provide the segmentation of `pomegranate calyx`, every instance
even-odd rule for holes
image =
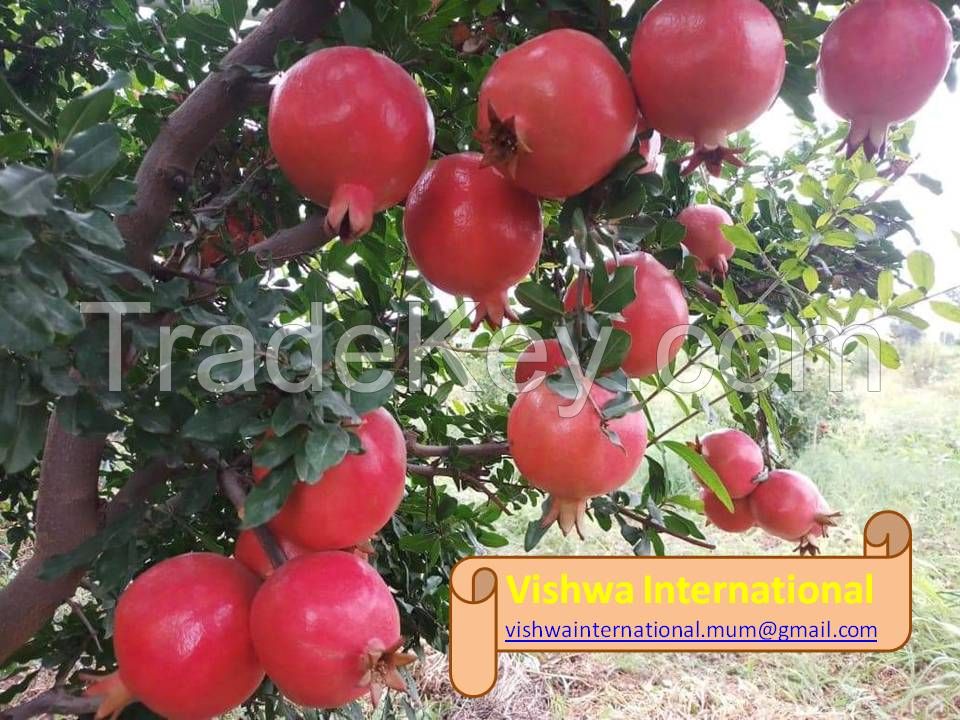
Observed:
[[[680,163],[685,163],[680,174],[685,177],[693,173],[700,165],[704,165],[709,173],[715,177],[720,177],[725,162],[736,167],[745,167],[745,162],[737,156],[746,152],[746,148],[728,148],[720,146],[712,149],[701,147],[696,148],[692,154],[681,159]]]
[[[819,547],[808,537],[804,537],[799,542],[798,546],[793,550],[799,553],[801,557],[807,555],[814,557],[821,553]]]
[[[85,684],[84,697],[101,698],[101,702],[95,715],[96,720],[116,720],[124,709],[136,700],[124,684],[117,671],[106,675],[86,674],[80,674],[79,678]]]
[[[849,160],[861,146],[867,159],[871,161],[874,157],[881,158],[885,155],[888,128],[886,124],[874,125],[855,119],[851,123],[849,132],[842,146],[845,150],[845,155]]]
[[[821,529],[823,537],[827,537],[827,529],[837,525],[837,519],[842,516],[842,512],[834,512],[830,513],[819,513],[814,516],[815,521]]]
[[[407,688],[405,681],[398,669],[417,661],[416,654],[399,652],[403,642],[403,638],[385,651],[372,646],[368,651],[365,660],[367,670],[360,682],[361,687],[369,685],[371,703],[376,707],[385,688],[406,692]]]
[[[475,316],[471,324],[471,331],[477,330],[484,321],[494,329],[499,329],[502,325],[504,318],[508,319],[514,322],[519,322],[519,317],[510,307],[506,291],[501,291],[482,298],[477,298],[478,304],[475,311]]]
[[[698,435],[694,440],[686,443],[687,447],[689,448],[698,454],[702,454],[703,448],[702,444]]]
[[[325,221],[325,228],[329,234],[338,236],[346,243],[350,243],[366,234],[372,227],[374,211],[374,200],[372,192],[367,188],[359,185],[347,184],[338,187],[334,193]]]
[[[756,485],[766,482],[769,478],[770,474],[770,469],[765,468],[752,479],[752,483]]]
[[[488,103],[488,111],[489,127],[485,130],[479,130],[475,131],[475,137],[480,143],[484,152],[482,167],[488,167],[493,166],[511,178],[515,177],[517,163],[520,155],[531,151],[516,127],[516,118],[512,116],[501,120],[492,103]]]
[[[581,526],[586,509],[586,498],[576,498],[572,499],[560,498],[550,495],[548,501],[547,509],[541,521],[541,527],[546,528],[557,522],[564,536],[568,536],[572,529],[576,529],[577,533],[581,540],[586,539]]]

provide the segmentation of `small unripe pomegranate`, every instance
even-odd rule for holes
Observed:
[[[731,533],[742,533],[753,527],[755,523],[749,505],[747,498],[733,500],[733,511],[728,510],[714,492],[702,487],[701,498],[704,504],[704,512],[708,520],[719,529]]]
[[[518,357],[515,369],[515,381],[518,387],[522,389],[532,381],[540,380],[567,365],[567,361],[559,341],[555,339],[536,341],[527,346]]]
[[[234,550],[234,558],[261,578],[265,578],[272,574],[275,569],[258,536],[253,530],[244,530],[238,535]],[[305,548],[282,536],[277,533],[273,533],[276,540],[285,557],[289,560],[307,552]]]
[[[733,225],[732,218],[721,208],[710,205],[694,205],[684,209],[677,217],[678,222],[687,230],[682,243],[695,258],[698,272],[708,272],[721,278],[725,277],[728,271],[728,262],[735,252],[735,247],[723,234],[721,227]]]
[[[747,434],[737,429],[723,429],[708,433],[696,441],[695,448],[703,457],[716,473],[732,499],[744,498],[753,492],[757,486],[755,481],[764,469],[764,460],[762,451],[758,444]]]
[[[888,125],[908,119],[923,107],[947,72],[952,52],[952,30],[941,9],[927,0],[860,0],[844,10],[824,33],[818,65],[818,87],[829,107],[852,124],[846,143],[848,158],[861,146],[868,158],[884,151]]]
[[[565,535],[575,528],[582,537],[581,521],[589,498],[616,490],[630,480],[640,467],[647,445],[647,428],[643,413],[634,412],[603,423],[599,410],[615,395],[595,384],[589,388],[589,397],[577,414],[565,418],[563,411],[570,412],[571,401],[554,392],[546,382],[519,395],[508,416],[507,435],[511,453],[517,467],[530,484],[550,494],[549,509],[543,520],[544,527],[556,521]]]
[[[693,141],[695,149],[683,171],[687,175],[703,163],[713,175],[719,175],[724,162],[741,165],[735,151],[725,147],[726,137],[745,128],[767,110],[777,97],[785,75],[785,51],[784,40],[776,18],[759,0],[661,0],[643,16],[634,36],[631,55],[632,78],[644,119],[664,135],[682,141]]]
[[[689,309],[681,286],[672,273],[652,256],[643,252],[619,256],[617,265],[635,267],[635,299],[622,310],[623,321],[615,321],[613,326],[631,334],[631,345],[621,368],[628,376],[640,378],[656,373],[676,357],[683,344],[686,329],[689,325]],[[564,308],[569,312],[576,309],[579,279],[571,284],[564,296]],[[661,350],[661,344],[667,333],[677,328],[684,328],[684,333],[677,333]],[[589,306],[593,299],[588,284],[584,289],[584,303]],[[612,271],[616,265],[612,260],[607,262],[607,272]]]
[[[799,542],[800,554],[815,554],[819,551],[811,539],[826,535],[827,528],[835,525],[839,513],[831,512],[826,501],[814,483],[806,476],[798,472],[787,470],[775,470],[770,472],[766,480],[759,483],[748,499],[751,511],[757,525],[770,534],[788,541]]]
[[[485,320],[494,327],[499,327],[504,317],[517,321],[517,315],[509,308],[507,290],[530,273],[539,257],[544,237],[539,202],[535,196],[515,186],[492,167],[485,167],[479,154],[463,153],[444,157],[425,171],[410,193],[404,216],[404,233],[410,253],[424,277],[437,287],[451,294],[469,296],[478,302],[473,326],[474,330]]]
[[[269,142],[282,172],[299,191],[316,203],[329,209],[325,221],[329,232],[349,241],[365,234],[372,225],[374,214],[403,201],[429,160],[434,136],[433,116],[422,90],[400,66],[381,54],[365,48],[342,46],[319,50],[296,62],[283,76],[272,92],[268,121]]]
[[[389,588],[369,564],[351,554],[334,551],[303,555],[285,564],[265,581],[253,604],[250,625],[256,650],[268,675],[286,697],[299,705],[318,708],[337,708],[368,693],[376,700],[383,686],[404,690],[404,683],[396,668],[413,661],[413,657],[397,653],[401,643],[399,613]]]
[[[259,586],[257,578],[237,561],[210,553],[191,553],[164,560],[137,577],[121,595],[115,612],[114,645],[119,672],[93,682],[86,691],[89,696],[104,696],[97,717],[116,717],[128,703],[136,699],[157,714],[172,720],[205,720],[221,716],[246,701],[260,685],[264,672],[254,651],[250,630],[251,607]]]
[[[331,550],[349,548],[365,543],[388,522],[400,503],[404,492],[406,473],[406,443],[399,425],[385,409],[379,408],[362,416],[360,426],[354,429],[364,451],[359,454],[349,454],[337,465],[327,470],[316,484],[297,483],[279,513],[269,524],[282,537],[311,550]]]
[[[481,86],[478,105],[477,134],[484,148],[485,162],[495,166],[522,188],[540,197],[560,199],[578,194],[600,181],[630,150],[637,127],[637,105],[628,78],[615,57],[597,38],[576,30],[560,29],[546,32],[505,53],[496,60]]]

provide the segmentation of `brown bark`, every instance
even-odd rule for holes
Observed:
[[[189,187],[198,159],[219,132],[253,102],[261,102],[269,92],[259,83],[253,83],[242,66],[270,67],[279,41],[291,38],[305,40],[316,36],[337,7],[334,2],[315,0],[284,0],[268,17],[224,58],[220,69],[206,78],[168,119],[153,145],[149,148],[137,173],[136,209],[116,220],[127,245],[128,260],[134,267],[149,271],[157,242],[180,195]],[[50,423],[41,468],[36,519],[37,540],[34,555],[7,586],[0,590],[0,665],[49,621],[58,607],[72,596],[83,574],[79,571],[47,583],[36,577],[48,557],[70,551],[97,531],[100,524],[97,493],[100,465],[106,438],[81,438],[67,433],[54,418]],[[116,510],[108,509],[107,516],[120,511],[161,474],[155,466],[148,477],[133,475],[131,489],[117,497]]]

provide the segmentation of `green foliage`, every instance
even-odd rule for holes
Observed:
[[[228,0],[203,5],[127,0],[20,0],[0,8],[0,460],[0,516],[14,558],[30,540],[46,421],[55,408],[67,430],[82,435],[111,433],[101,489],[105,500],[117,493],[135,468],[158,458],[175,472],[143,504],[43,570],[50,577],[88,565],[91,593],[84,611],[101,638],[109,636],[115,598],[148,563],[193,549],[229,553],[239,525],[235,510],[217,492],[216,467],[256,464],[272,471],[246,498],[245,527],[269,521],[297,482],[322,482],[322,472],[359,448],[349,427],[362,413],[384,405],[421,443],[445,446],[503,440],[511,394],[491,392],[469,380],[492,337],[483,330],[461,343],[470,325],[410,267],[402,235],[402,208],[377,216],[372,231],[356,244],[332,241],[317,252],[266,269],[232,247],[228,218],[266,236],[302,222],[304,203],[268,156],[265,108],[249,108],[202,153],[192,182],[181,194],[156,253],[166,272],[131,267],[117,221],[132,209],[135,173],[166,118],[249,31],[248,2]],[[877,165],[834,153],[845,129],[825,133],[808,122],[796,147],[777,159],[743,135],[747,168],[713,185],[700,176],[680,178],[683,145],[667,140],[663,174],[636,175],[643,159],[633,151],[598,187],[562,203],[544,202],[545,242],[541,263],[514,294],[522,322],[545,337],[559,337],[584,368],[597,367],[615,398],[603,408],[604,419],[644,410],[654,438],[660,429],[645,402],[653,393],[670,392],[686,414],[706,413],[718,402],[749,432],[795,452],[809,441],[809,408],[790,405],[790,378],[781,370],[762,395],[734,391],[731,380],[751,380],[774,358],[762,339],[740,332],[724,365],[716,359],[724,333],[743,326],[768,329],[784,353],[799,350],[788,334],[826,323],[845,325],[882,312],[901,318],[935,286],[935,268],[925,252],[903,257],[890,238],[911,228],[908,210],[875,194],[909,158],[910,125],[892,132],[890,159]],[[316,48],[345,43],[371,46],[404,65],[424,88],[437,120],[436,155],[473,147],[475,97],[495,54],[561,23],[595,34],[623,61],[636,21],[653,3],[540,2],[351,0],[316,42],[282,41],[275,58],[281,70]],[[376,543],[375,565],[397,593],[406,638],[445,648],[450,569],[460,558],[504,546],[503,512],[542,502],[507,458],[482,462],[454,453],[443,461],[451,479],[412,473],[403,505]],[[682,357],[716,377],[727,392],[719,399],[680,395],[657,377],[631,384],[619,369],[630,339],[612,326],[635,296],[633,269],[605,270],[605,259],[640,248],[655,255],[684,285],[702,342],[690,339]],[[679,432],[651,448],[643,496],[616,493],[594,500],[590,512],[601,528],[618,530],[631,552],[664,554],[664,536],[701,538],[695,498],[668,495],[663,451],[675,453],[713,489],[722,490],[710,468],[681,442]],[[837,2],[769,1],[786,32],[789,64],[782,97],[801,120],[811,120],[817,43]],[[726,282],[705,292],[690,258],[684,257],[676,214],[693,200],[723,205],[738,223],[725,232],[738,249]],[[72,613],[51,623],[4,668],[0,683],[27,670],[113,664],[109,645],[99,649]],[[122,324],[126,374],[121,391],[109,389],[108,317],[79,311],[83,302],[150,302],[151,314],[126,314]],[[359,393],[333,371],[338,341],[360,325],[373,325],[399,350],[395,358],[376,358],[384,343],[366,336],[344,342],[351,376],[364,383],[389,370],[395,377],[377,393]],[[445,326],[463,334],[422,354],[423,383],[411,386],[402,353],[413,331],[408,301],[416,301],[422,338]],[[311,379],[311,340],[322,338],[322,385],[297,394],[286,392],[268,372],[273,360],[289,383]],[[252,368],[224,354],[241,348],[236,334],[201,335],[226,324],[249,330],[256,344]],[[268,682],[249,706],[251,716],[268,718],[291,712]],[[560,293],[577,274],[589,285],[593,305],[566,313]],[[267,343],[278,327],[308,326],[314,302],[325,310],[306,337],[293,335],[272,350]],[[172,318],[196,330],[161,358],[161,330]],[[450,39],[453,24],[462,23],[483,40],[477,53],[460,52]],[[887,367],[900,364],[895,348],[884,340],[863,340]],[[932,307],[945,318],[958,320],[957,304],[940,299]],[[223,249],[224,261],[212,267],[202,259],[204,248]],[[257,21],[277,2],[262,0],[249,10]],[[534,522],[524,544],[534,548],[545,532]],[[0,700],[7,705],[27,686],[11,683]],[[503,347],[508,360],[524,347],[516,336]],[[551,378],[551,387],[569,392],[573,377]],[[269,79],[273,69],[245,68],[255,81]],[[197,379],[207,369],[218,387],[205,389]],[[475,477],[490,495],[466,491]],[[830,351],[815,346],[809,353],[826,361]]]

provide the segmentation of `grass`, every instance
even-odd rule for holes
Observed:
[[[853,388],[858,418],[832,423],[826,435],[802,453],[793,466],[813,478],[833,505],[844,512],[843,522],[824,547],[829,554],[861,554],[863,524],[876,511],[893,508],[908,517],[914,530],[914,632],[909,645],[894,654],[645,654],[505,656],[500,683],[492,699],[467,701],[450,694],[443,663],[423,669],[428,716],[447,720],[551,718],[777,718],[960,718],[960,436],[960,355],[949,356],[952,367],[928,386],[914,387],[918,373],[885,373],[879,394]],[[546,554],[624,554],[630,550],[615,531],[607,533],[592,525],[585,543],[550,531],[536,551]],[[756,530],[738,537],[708,531],[720,554],[782,554],[788,548]],[[536,511],[512,519],[509,533],[513,544],[503,552],[522,552],[523,531]],[[655,414],[659,427],[666,427],[679,412],[669,399],[658,398]],[[701,417],[673,436],[682,440],[709,429]],[[688,554],[706,552],[668,538],[667,553]],[[668,474],[683,478],[687,473],[673,460]],[[642,488],[642,476],[632,488]]]

